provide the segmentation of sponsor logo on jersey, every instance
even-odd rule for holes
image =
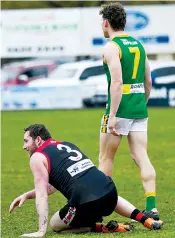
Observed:
[[[145,93],[144,84],[142,83],[138,84],[124,84],[123,87],[123,94],[127,94],[140,93]]]
[[[130,41],[126,39],[121,39],[121,41],[122,41],[124,45],[138,45],[138,42],[136,41]]]
[[[94,166],[95,166],[90,159],[84,159],[74,164],[67,168],[68,173],[73,177],[78,174]]]

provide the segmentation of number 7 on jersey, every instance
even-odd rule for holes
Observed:
[[[140,58],[140,51],[138,47],[129,47],[130,54],[131,53],[135,54],[134,55],[134,65],[133,70],[132,79],[135,79],[137,76],[138,69]]]

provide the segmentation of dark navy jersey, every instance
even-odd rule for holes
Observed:
[[[104,196],[114,188],[114,184],[111,178],[107,176],[96,168],[92,162],[77,146],[69,142],[62,141],[55,141],[54,139],[50,139],[45,141],[42,146],[38,148],[36,152],[40,152],[47,158],[48,164],[49,179],[49,183],[62,193],[68,200],[71,205],[82,204],[91,201],[96,200]]]

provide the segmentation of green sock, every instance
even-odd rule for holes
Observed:
[[[146,199],[146,210],[147,212],[153,210],[151,209],[156,208],[156,196],[148,196]]]

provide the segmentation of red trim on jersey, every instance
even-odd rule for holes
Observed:
[[[50,138],[44,142],[35,152],[38,152],[42,154],[46,157],[48,164],[48,173],[50,174],[51,169],[50,160],[49,156],[41,150],[43,150],[43,149],[50,145],[57,145],[62,143],[62,141],[57,141],[52,138]]]
[[[45,148],[46,147],[52,144],[56,144],[56,145],[61,143],[61,141],[56,141],[52,138],[50,138],[44,142],[35,152],[39,152]]]
[[[62,143],[62,141],[57,141],[56,144],[57,145]]]
[[[50,159],[47,154],[42,151],[38,152],[42,154],[46,157],[48,164],[48,173],[50,174],[51,167],[50,163]]]

